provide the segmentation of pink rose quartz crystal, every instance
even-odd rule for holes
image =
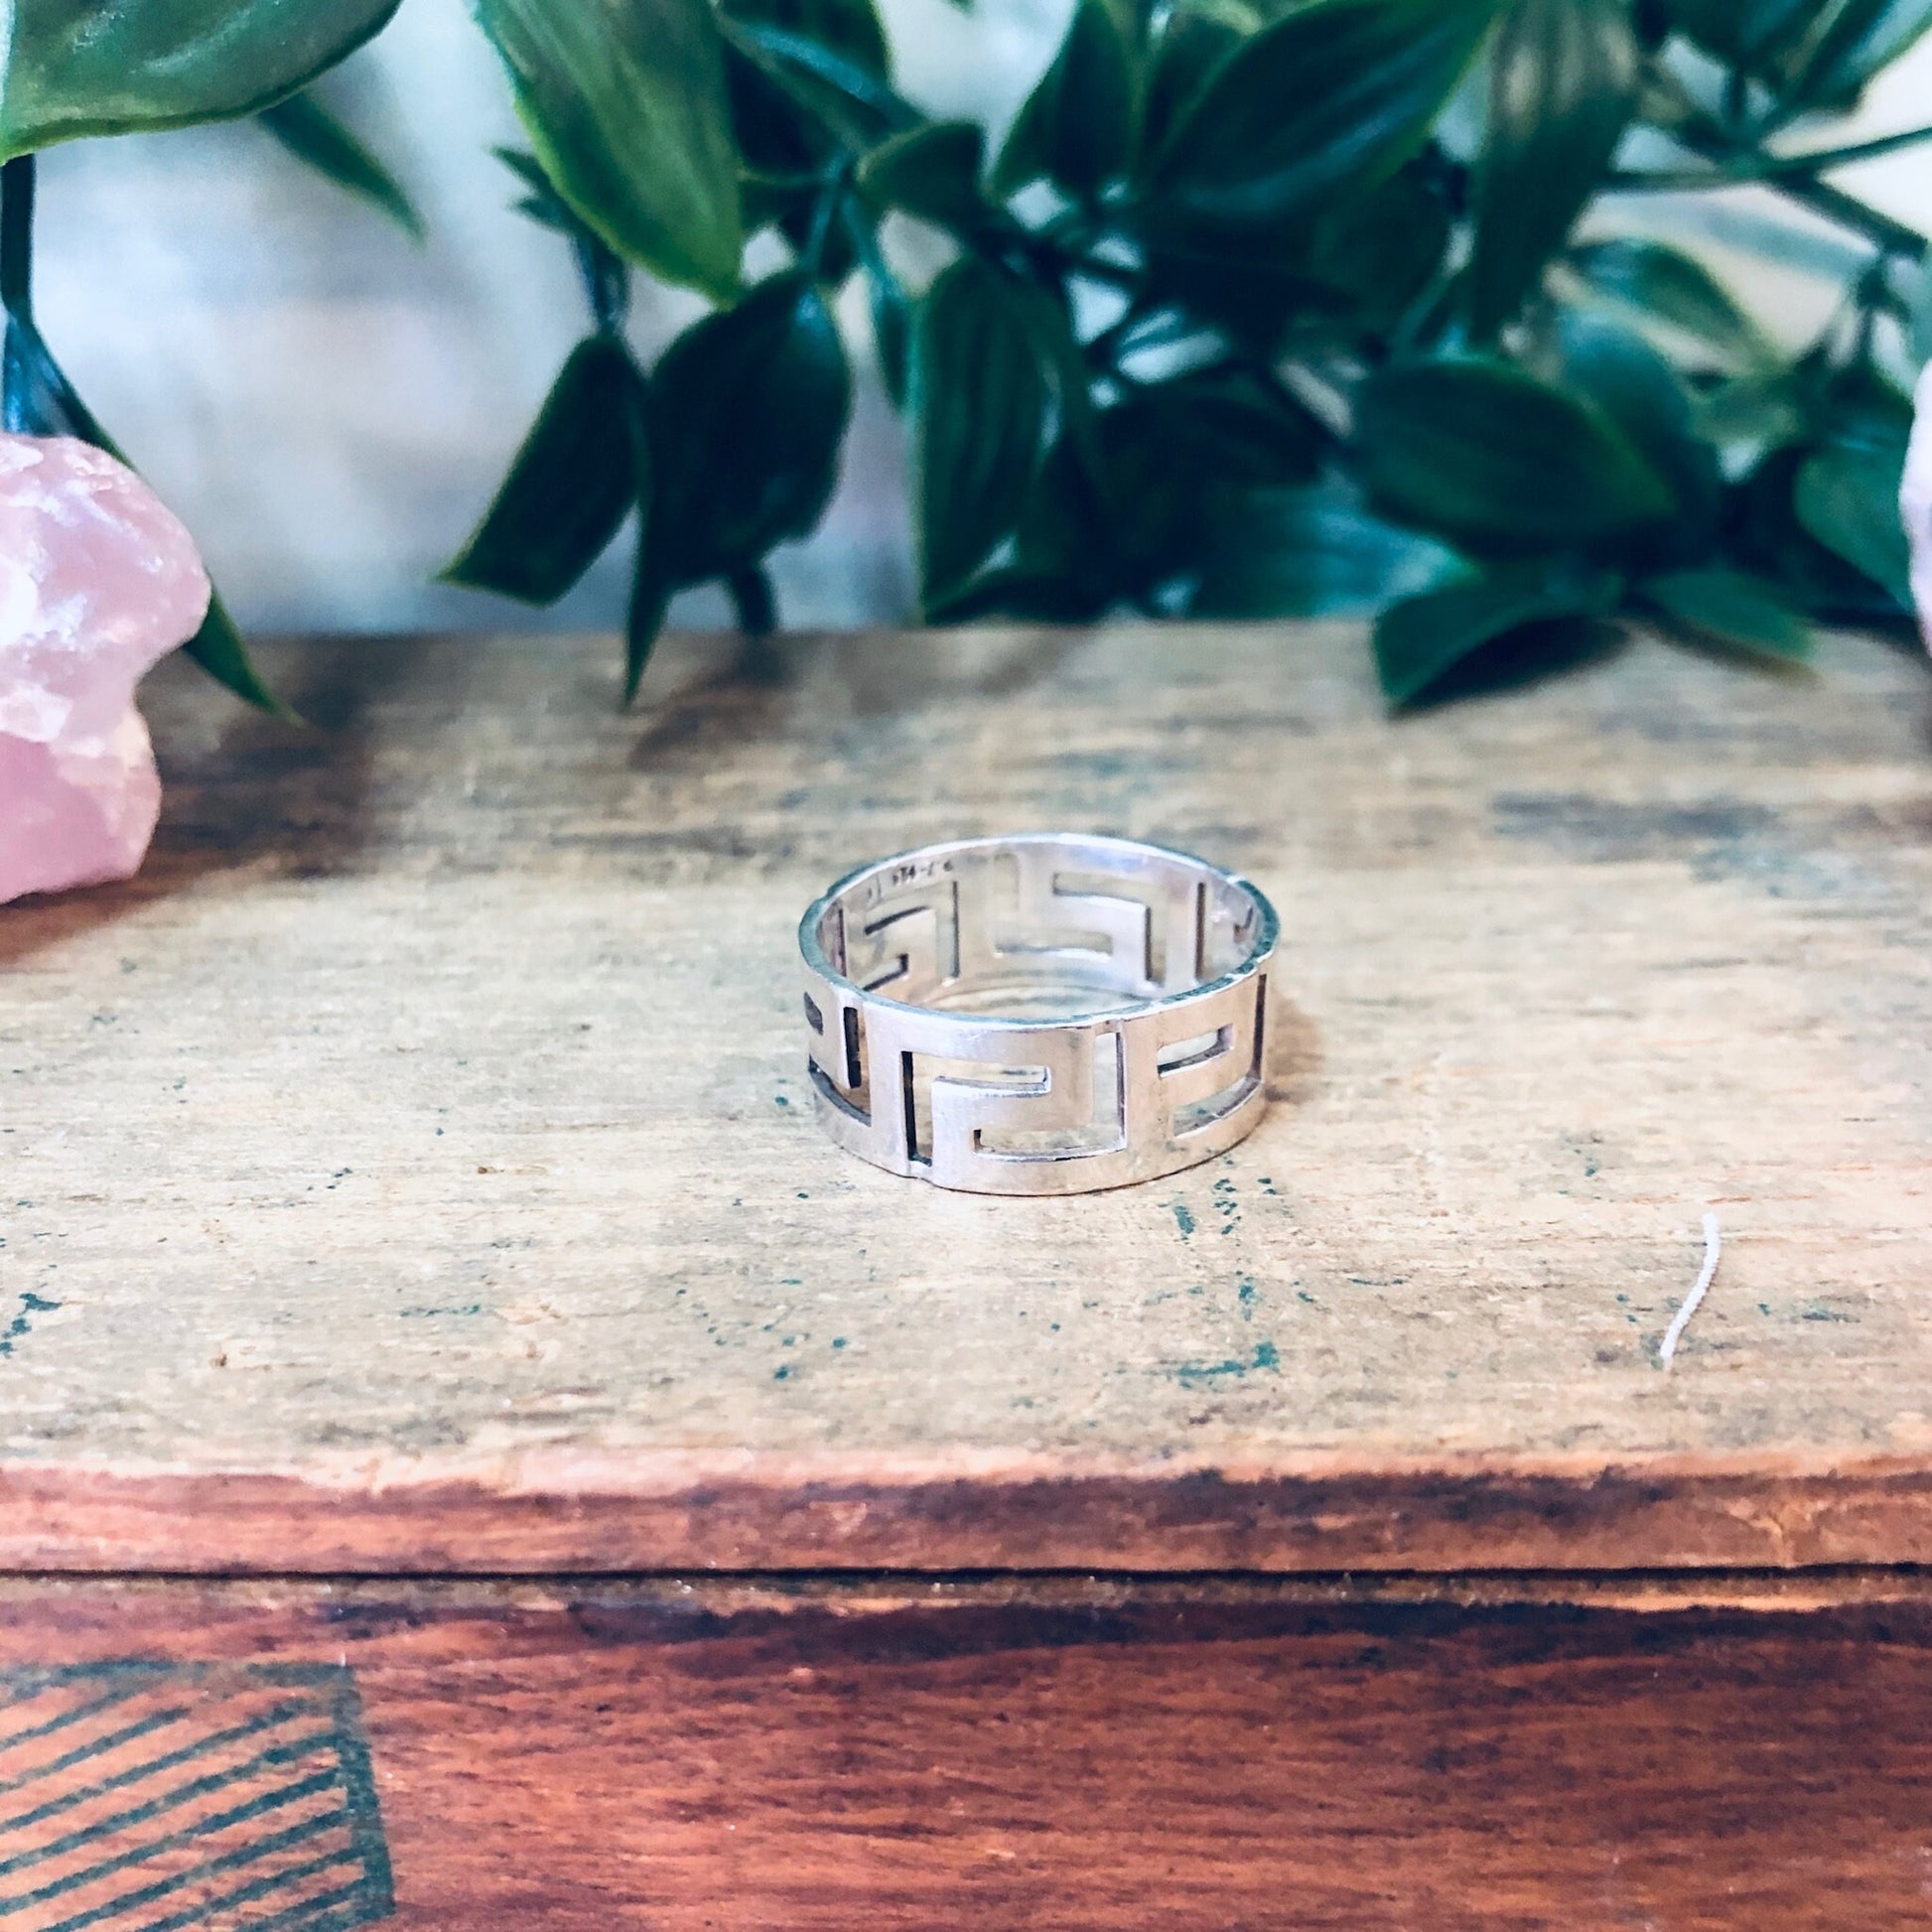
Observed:
[[[1911,446],[1905,453],[1905,477],[1898,488],[1898,513],[1905,521],[1905,541],[1912,546],[1912,602],[1918,606],[1918,632],[1932,648],[1932,362],[1918,380]]]
[[[208,605],[209,585],[190,535],[141,481],[121,463],[76,440],[0,435],[0,904],[17,897],[130,877],[144,857],[158,817],[161,787],[146,727],[133,702],[135,686],[154,663],[195,633]]]

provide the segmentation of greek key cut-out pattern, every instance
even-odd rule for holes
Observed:
[[[1058,1192],[1112,1185],[1190,1164],[1241,1138],[1265,1103],[1266,958],[1257,945],[1272,938],[1272,916],[1252,890],[1174,854],[1141,862],[1141,848],[1043,841],[936,850],[863,876],[827,901],[817,929],[827,972],[807,968],[804,1005],[811,1072],[827,1125],[842,1143],[879,1165],[968,1191]],[[1016,1021],[945,1009],[949,997],[1003,988],[1016,996],[1056,981],[1087,990],[1094,1011],[1067,1018]]]

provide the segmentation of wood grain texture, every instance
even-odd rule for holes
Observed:
[[[134,886],[0,911],[0,1562],[16,1568],[490,1569],[873,1567],[1388,1568],[1932,1561],[1932,851],[1925,668],[1884,645],[1835,645],[1816,679],[1771,679],[1650,645],[1567,680],[1393,724],[1378,711],[1354,632],[1309,629],[796,639],[748,675],[699,642],[670,646],[641,717],[614,710],[608,644],[553,639],[306,645],[271,659],[317,731],[244,717],[177,666],[150,693],[169,804],[149,872]],[[1234,1155],[1168,1183],[1069,1200],[968,1200],[896,1180],[837,1155],[809,1119],[790,930],[808,897],[856,862],[934,837],[1058,824],[1156,837],[1252,874],[1284,914],[1269,1121]],[[1724,1216],[1725,1264],[1667,1375],[1654,1347],[1696,1270],[1705,1204]]]
[[[1425,1603],[1344,1587],[1015,1584],[910,1590],[870,1585],[735,1586],[128,1585],[14,1581],[0,1587],[0,1669],[111,1665],[158,1654],[197,1666],[231,1704],[244,1671],[284,1684],[301,1671],[345,1674],[362,1718],[397,1932],[462,1925],[483,1932],[680,1932],[1020,1925],[1071,1932],[1212,1927],[1353,1932],[1390,1927],[1788,1932],[1923,1924],[1932,1913],[1932,1618],[1922,1583],[1893,1584],[1892,1600],[1819,1611],[1629,1610],[1599,1600],[1563,1610],[1506,1599]]]

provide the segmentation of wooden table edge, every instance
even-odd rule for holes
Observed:
[[[1777,1467],[1760,1456],[1731,1467],[1640,1461],[1611,1467],[1400,1465],[1263,1472],[1216,1467],[931,1473],[790,1457],[710,1473],[656,1463],[523,1463],[486,1475],[413,1467],[319,1476],[255,1471],[138,1471],[16,1464],[0,1472],[0,1572],[384,1574],[841,1571],[925,1572],[1103,1570],[1154,1574],[1770,1569],[1932,1563],[1932,1471],[1907,1459],[1877,1458],[1833,1468]]]

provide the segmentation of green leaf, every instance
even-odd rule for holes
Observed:
[[[752,56],[726,38],[725,63],[734,138],[748,169],[771,178],[824,180],[846,150],[813,110],[803,105]],[[749,214],[742,219],[748,233],[756,229],[759,219]]]
[[[260,122],[290,153],[346,192],[371,203],[419,242],[426,234],[422,217],[405,190],[379,159],[358,137],[310,93],[304,91],[262,111]]]
[[[1432,178],[1437,173],[1426,156],[1406,165],[1388,180],[1303,222],[1280,228],[1224,228],[1205,223],[1158,230],[1148,239],[1150,307],[1166,300],[1214,325],[1264,360],[1274,360],[1290,329],[1312,322],[1380,334],[1391,332],[1440,274],[1453,229],[1449,203]]]
[[[998,616],[1047,623],[1086,623],[1096,621],[1105,608],[1088,584],[1023,565],[994,567],[927,607],[927,621],[937,624],[960,624]]]
[[[1674,25],[1688,38],[1725,63],[1757,72],[1805,32],[1809,21],[1820,12],[1827,0],[1667,0],[1667,10]]]
[[[784,219],[808,212],[826,187],[822,175],[768,175],[749,167],[740,174],[741,212],[748,236]]]
[[[1802,660],[1811,655],[1812,637],[1809,625],[1763,580],[1734,570],[1713,568],[1680,571],[1646,578],[1639,587],[1641,595],[1668,617],[1698,632],[1731,646],[1781,659]]]
[[[836,327],[811,277],[795,270],[761,282],[732,311],[704,318],[671,343],[651,376],[648,411],[652,479],[650,511],[641,528],[626,613],[624,702],[634,700],[675,591],[713,577],[725,577],[742,599],[769,591],[758,568],[770,547],[813,528],[836,483],[839,451],[850,407],[850,375]]]
[[[1293,265],[1251,248],[1245,261],[1186,247],[1173,249],[1149,249],[1147,272],[1154,297],[1220,329],[1234,345],[1263,359],[1275,361],[1291,328],[1304,310],[1320,305],[1322,292]],[[1196,231],[1190,239],[1199,240],[1204,231]]]
[[[727,18],[722,22],[728,46],[814,123],[821,136],[855,154],[862,153],[889,136],[920,125],[924,117],[864,64],[833,52],[808,37],[752,21]],[[770,165],[760,153],[751,157],[761,165]]]
[[[554,602],[570,589],[606,549],[639,494],[642,400],[641,378],[623,345],[601,334],[581,343],[568,358],[482,524],[444,574],[446,581],[543,606]]]
[[[1268,487],[1309,481],[1315,473],[1330,435],[1294,397],[1238,366],[1224,365],[1189,370],[1128,398],[1142,420],[1156,459],[1202,481],[1244,487]]]
[[[559,232],[574,236],[594,233],[558,195],[534,154],[499,145],[491,150],[495,157],[521,181],[528,192],[515,206],[532,218]]]
[[[1337,482],[1303,489],[1259,492],[1231,509],[1206,560],[1189,612],[1195,617],[1302,619],[1372,616],[1397,600],[1439,588],[1467,573],[1468,567],[1454,551],[1427,536],[1374,515],[1351,486]]]
[[[211,677],[241,699],[270,714],[290,722],[300,722],[297,714],[281,701],[261,677],[251,659],[244,640],[217,593],[211,593],[208,609],[196,635],[182,647],[188,656]]]
[[[878,208],[896,207],[949,230],[970,232],[986,223],[991,211],[980,185],[985,159],[983,130],[974,122],[938,121],[891,138],[870,152],[858,167],[857,180],[862,195]]]
[[[1148,220],[1167,231],[1198,223],[1250,228],[1306,217],[1341,193],[1364,194],[1420,149],[1435,118],[1455,88],[1489,26],[1493,0],[1310,0],[1246,41],[1216,68],[1147,167]]]
[[[1084,592],[1095,614],[1125,597],[1145,602],[1196,568],[1228,506],[1253,490],[1309,482],[1315,476],[1329,433],[1296,403],[1240,367],[1194,369],[1162,384],[1131,388],[1122,400],[1084,417],[1069,415],[1028,496],[1018,533],[1018,563]]]
[[[1799,520],[1795,503],[1797,479],[1812,452],[1800,446],[1787,445],[1773,449],[1741,476],[1726,496],[1724,538],[1727,560],[1775,585],[1788,603],[1820,621],[1866,624],[1896,615],[1897,603],[1861,572],[1818,541]]]
[[[1383,691],[1397,707],[1415,701],[1481,647],[1525,625],[1554,619],[1607,616],[1617,607],[1623,582],[1615,573],[1538,565],[1518,565],[1407,598],[1385,610],[1374,627],[1374,649]]]
[[[7,319],[4,347],[7,430],[34,435],[74,436],[133,468],[128,459],[73,389],[32,322],[17,313]],[[252,664],[243,639],[215,590],[198,633],[183,646],[188,655],[238,697],[272,714],[295,722],[296,714],[278,699]]]
[[[1721,473],[1733,482],[1748,473],[1773,450],[1801,435],[1806,420],[1800,386],[1789,370],[1769,367],[1761,371],[1740,375],[1697,396],[1694,406],[1699,434],[1719,452]]]
[[[517,109],[550,183],[586,224],[618,253],[662,277],[727,302],[737,293],[743,242],[735,150],[717,26],[707,0],[653,0],[646,7],[621,0],[471,0],[478,19],[508,69]]]
[[[993,268],[970,256],[954,263],[936,279],[919,307],[908,380],[914,427],[915,495],[922,602],[931,610],[958,589],[1017,523],[1026,493],[1040,460],[1048,396],[1023,292]]]
[[[1473,541],[1517,548],[1613,536],[1669,515],[1672,492],[1626,439],[1594,409],[1569,394],[1501,362],[1469,359],[1393,365],[1369,380],[1358,403],[1355,440],[1368,489],[1406,520]]]
[[[1907,543],[1898,509],[1902,452],[1882,447],[1833,446],[1814,454],[1798,472],[1793,499],[1797,516],[1804,529],[1818,542],[1887,592],[1905,611],[1911,608]]]
[[[994,192],[1004,198],[1042,176],[1076,198],[1092,195],[1125,171],[1134,146],[1138,77],[1133,25],[1110,0],[1078,0],[1068,30],[1056,57],[1020,111],[996,164],[991,181]]]
[[[639,529],[630,590],[625,613],[623,701],[626,706],[633,702],[664,623],[668,608],[677,587],[671,576],[664,546],[656,537],[656,517],[647,517]]]
[[[1587,244],[1571,252],[1569,263],[1592,294],[1650,321],[1659,321],[1698,341],[1733,369],[1754,371],[1773,359],[1776,352],[1759,328],[1700,261],[1667,243],[1637,238],[1614,238]]]
[[[1182,114],[1189,108],[1213,72],[1246,38],[1261,26],[1261,17],[1237,0],[1192,0],[1170,11],[1153,48],[1142,109],[1140,134],[1142,155],[1150,157],[1159,151]]]
[[[1414,162],[1365,196],[1340,206],[1309,230],[1304,265],[1318,283],[1345,296],[1361,326],[1378,334],[1393,330],[1442,270],[1453,229],[1449,205],[1425,178],[1424,165]]]
[[[1910,399],[1868,360],[1828,372],[1824,380],[1812,385],[1808,413],[1822,442],[1882,453],[1895,472],[1902,468],[1904,453],[1913,423]],[[1802,373],[1814,373],[1810,360],[1800,365]]]
[[[1565,310],[1557,318],[1557,347],[1562,381],[1573,393],[1595,407],[1626,440],[1673,494],[1673,510],[1669,523],[1656,533],[1661,547],[1692,555],[1705,547],[1713,537],[1721,506],[1722,483],[1717,449],[1698,434],[1692,400],[1671,366],[1640,335],[1610,317]]]
[[[886,37],[871,0],[730,0],[720,10],[727,29],[727,69],[733,127],[743,153],[756,168],[777,175],[826,177],[843,152],[862,152],[898,122],[851,94],[851,86],[890,91],[890,61]],[[837,61],[849,86],[836,87],[759,43],[759,34],[777,35],[780,47],[812,46]],[[810,208],[792,207],[783,221],[788,238],[802,252],[809,240]]]
[[[891,80],[891,61],[886,33],[872,0],[722,0],[720,11],[731,21],[810,41],[882,81]]]
[[[1011,563],[999,563],[973,581],[975,598],[992,581],[1025,588],[1034,608],[1010,607],[1014,615],[1045,616],[1036,586],[1051,584],[1050,600],[1070,613],[1066,621],[1094,621],[1116,602],[1169,574],[1173,566],[1172,518],[1176,492],[1165,487],[1147,488],[1148,473],[1124,408],[1096,413],[1079,445],[1064,431],[1052,441],[1023,499]],[[939,607],[957,621],[959,598],[948,596]],[[1131,513],[1123,523],[1114,512],[1124,497]]]
[[[836,325],[815,283],[803,272],[791,271],[759,283],[735,309],[703,318],[670,344],[651,375],[649,421],[656,485],[651,523],[662,580],[679,587],[748,569],[779,542],[809,533],[833,490],[851,399],[850,373]]]
[[[1489,56],[1488,124],[1474,170],[1474,244],[1465,279],[1471,332],[1486,340],[1514,316],[1605,174],[1630,115],[1640,60],[1626,0],[1513,0]]]
[[[1833,0],[1816,13],[1811,29],[1788,58],[1780,109],[1788,117],[1818,106],[1850,106],[1869,77],[1903,54],[1932,27],[1932,0]]]
[[[396,8],[392,0],[0,0],[0,161],[75,137],[167,128],[257,113],[305,86],[380,30]]]

